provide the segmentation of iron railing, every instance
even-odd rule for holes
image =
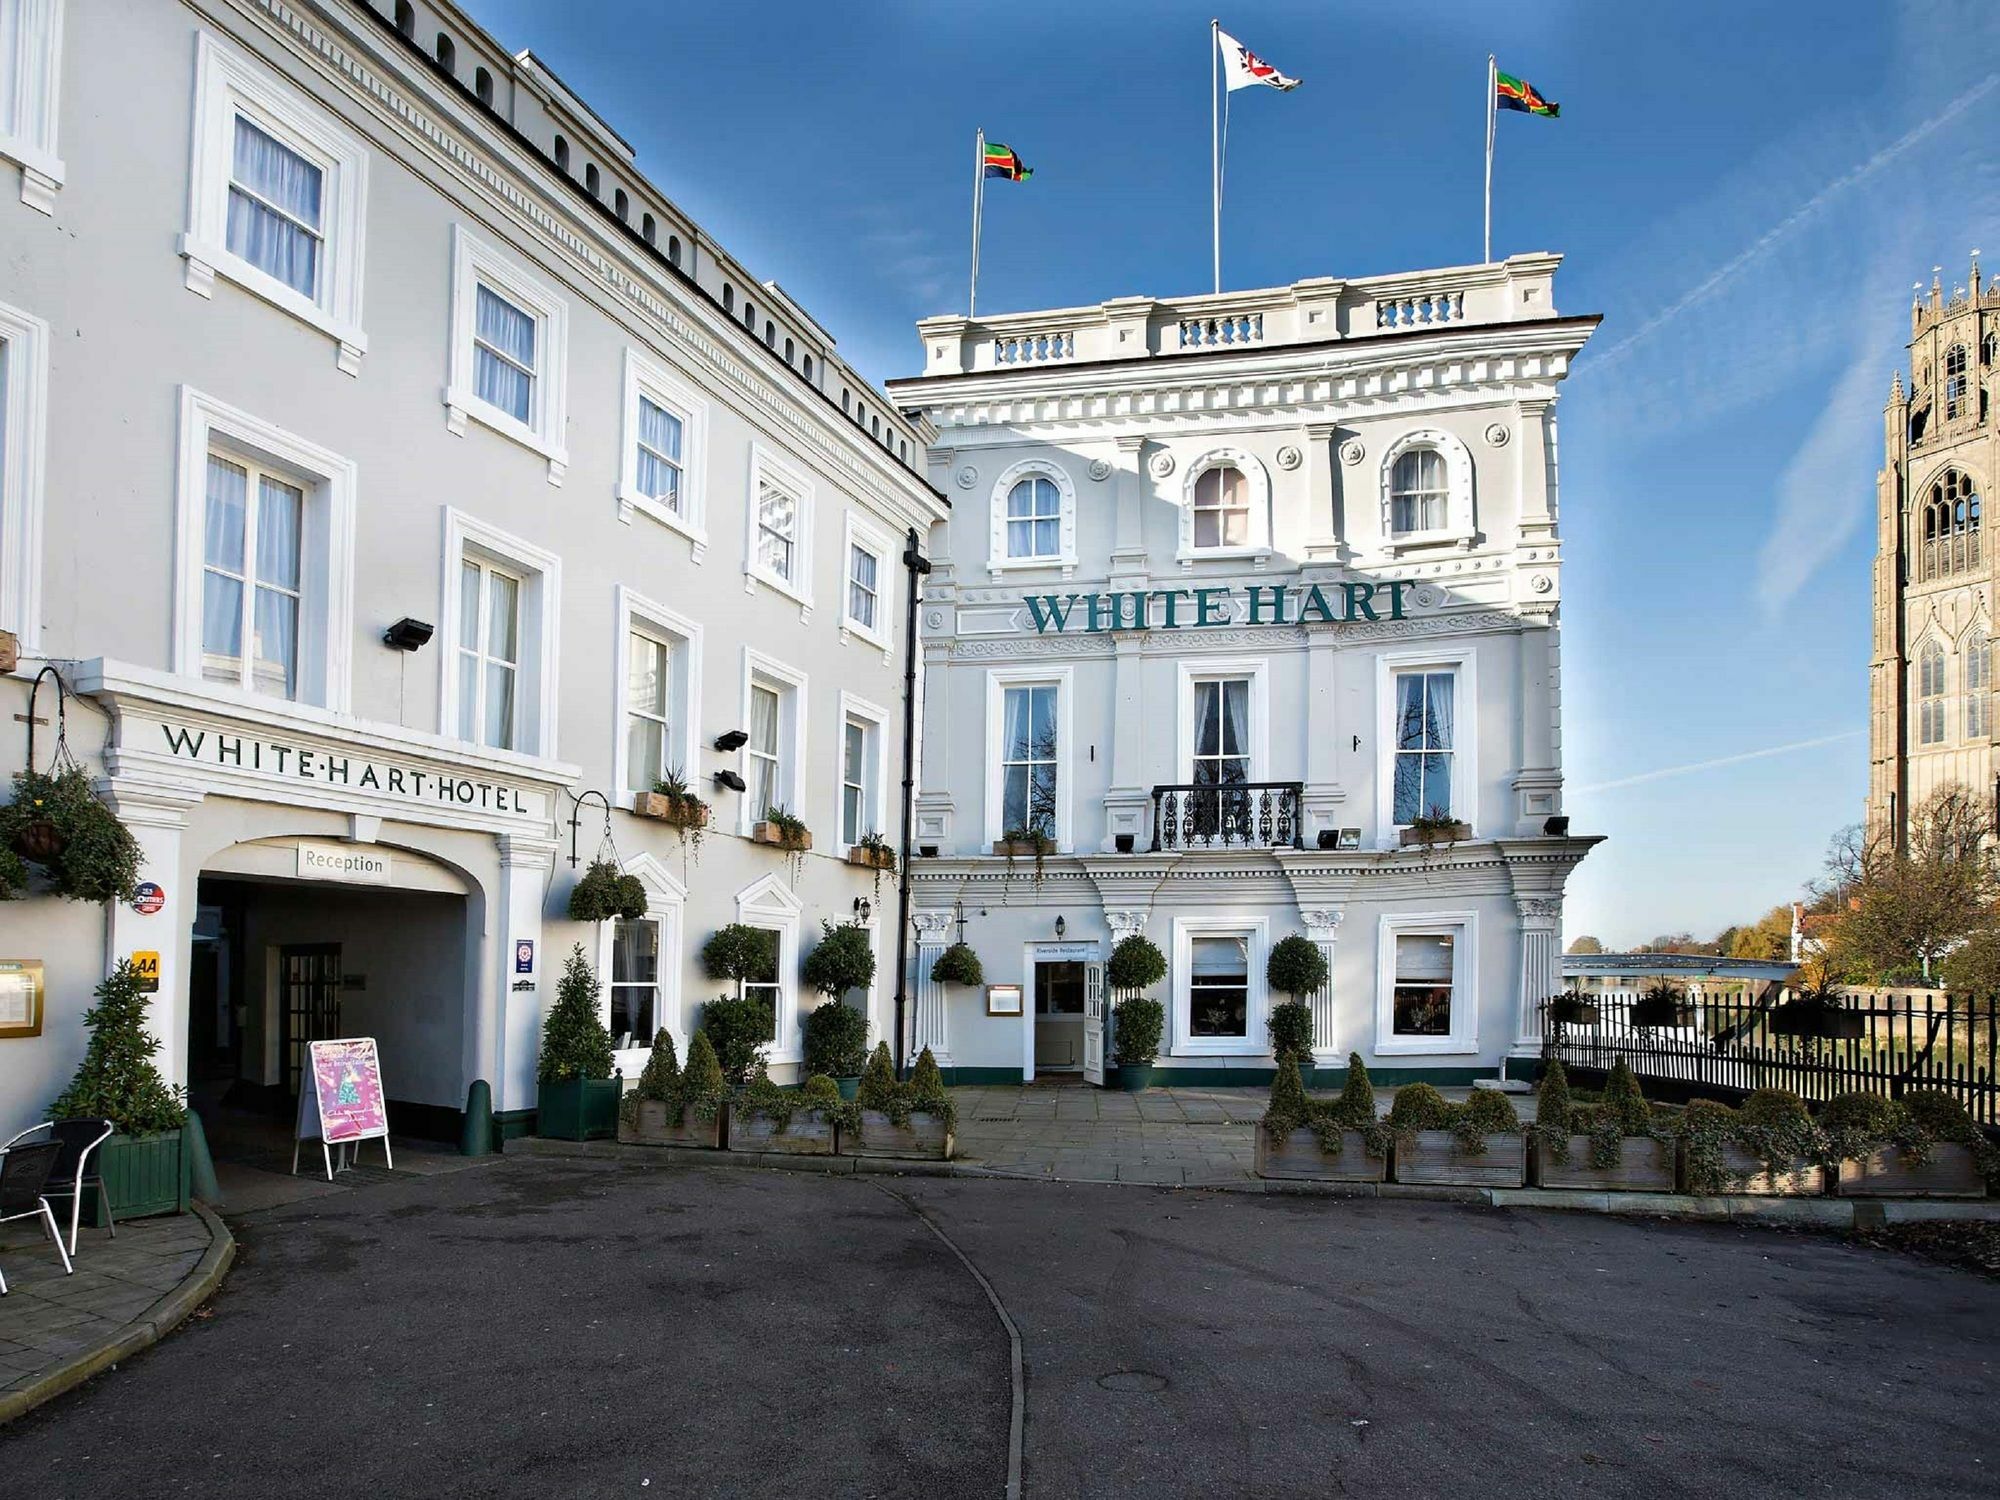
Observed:
[[[1594,1021],[1556,1022],[1548,1000],[1541,1007],[1543,1055],[1570,1068],[1607,1069],[1621,1056],[1640,1079],[1673,1085],[1691,1091],[1744,1092],[1779,1086],[1817,1104],[1849,1090],[1895,1096],[1919,1088],[1944,1090],[1960,1100],[1979,1124],[2000,1128],[2000,999],[1928,993],[1839,996],[1829,1003],[1830,1020],[1779,1008],[1796,997],[1775,989],[1766,995],[1690,993],[1678,1024],[1642,1025],[1636,1021],[1655,1019],[1631,993],[1593,996]]]
[[[1152,851],[1251,848],[1304,847],[1301,809],[1303,782],[1246,782],[1230,784],[1180,784],[1155,786],[1152,790]]]

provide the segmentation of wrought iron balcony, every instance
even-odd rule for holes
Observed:
[[[1301,809],[1303,782],[1247,782],[1230,784],[1180,784],[1155,786],[1152,790],[1152,848],[1153,852],[1237,848],[1303,848]]]

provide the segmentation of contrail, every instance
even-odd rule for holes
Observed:
[[[1598,369],[1622,356],[1626,351],[1692,306],[1704,300],[1747,265],[1767,252],[1793,229],[1837,195],[1871,175],[1957,117],[2000,84],[2000,74],[1992,74],[1962,94],[1934,116],[1824,186],[1796,210],[1658,314],[1654,315],[1623,339],[1595,355],[1590,364]]]
[[[1744,752],[1674,767],[1662,768],[1608,781],[1571,789],[1569,795],[1598,792],[1673,777],[1701,772],[1749,761],[1777,756],[1857,738],[1867,734],[1865,728],[1846,731],[1791,743]]]

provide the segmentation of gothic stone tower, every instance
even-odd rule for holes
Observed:
[[[1947,298],[1936,275],[1926,298],[1920,285],[1912,309],[1909,389],[1897,374],[1885,413],[1885,463],[1878,476],[1878,538],[1874,577],[1869,826],[1904,838],[1910,811],[1939,787],[1955,783],[2000,804],[2000,742],[1995,736],[1993,639],[1996,580],[1995,538],[1984,536],[1982,509],[2000,479],[2000,278],[1983,285],[1976,251],[1969,283]]]

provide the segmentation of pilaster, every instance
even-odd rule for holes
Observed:
[[[1327,965],[1328,980],[1307,999],[1313,1012],[1314,1061],[1332,1061],[1343,1051],[1343,1039],[1338,1036],[1333,978],[1336,943],[1345,914],[1339,907],[1309,907],[1300,909],[1307,937],[1320,951]]]
[[[1331,423],[1315,423],[1306,425],[1305,474],[1309,522],[1304,547],[1306,561],[1339,563],[1343,551],[1334,488],[1335,465],[1333,447],[1338,425]]]
[[[916,936],[915,979],[912,1004],[908,1018],[907,1054],[912,1060],[927,1046],[941,1065],[950,1063],[948,1023],[945,987],[931,976],[934,963],[948,946],[955,917],[951,911],[934,910],[913,912],[912,921]]]
[[[129,903],[115,900],[106,905],[104,971],[107,977],[120,961],[142,951],[158,954],[158,987],[149,1004],[150,1028],[160,1045],[154,1059],[161,1076],[172,1086],[188,1085],[189,996],[187,987],[198,870],[183,844],[190,812],[203,800],[201,793],[115,776],[97,782],[98,793],[135,838],[141,852],[140,879],[158,884],[165,894],[162,906],[148,915]]]
[[[1517,1019],[1514,1051],[1528,1055],[1538,1054],[1541,1046],[1540,1004],[1561,990],[1560,941],[1562,898],[1559,894],[1542,896],[1516,896],[1515,902],[1520,921],[1520,950],[1517,983]]]
[[[537,1104],[536,1068],[545,1006],[540,987],[548,959],[542,939],[542,922],[549,882],[557,851],[557,841],[542,836],[509,834],[498,836],[499,874],[492,901],[485,913],[484,940],[478,950],[477,973],[469,978],[471,1000],[464,1040],[466,1083],[483,1077],[491,1083],[496,1111],[528,1110]],[[525,942],[532,956],[528,973],[516,973],[515,956]]]

